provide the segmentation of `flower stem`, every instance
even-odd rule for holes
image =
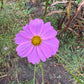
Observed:
[[[47,0],[46,3],[45,9],[43,14],[42,19],[44,20],[45,15],[47,11],[48,4],[49,0]]]
[[[3,0],[0,0],[1,2],[1,9],[3,9]]]
[[[36,69],[36,65],[35,63],[34,71],[34,75],[33,84],[35,84],[35,75]]]
[[[44,84],[44,77],[43,70],[42,63],[40,63],[40,66],[42,74],[42,84]]]

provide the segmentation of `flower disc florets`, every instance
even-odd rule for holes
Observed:
[[[31,43],[35,46],[36,46],[40,45],[42,41],[40,36],[33,36],[32,40],[31,38]]]

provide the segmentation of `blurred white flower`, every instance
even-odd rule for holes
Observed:
[[[5,47],[4,50],[7,50],[8,48],[9,47]]]

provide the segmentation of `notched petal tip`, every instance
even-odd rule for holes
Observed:
[[[51,22],[46,22],[45,25],[51,26]]]
[[[15,36],[15,38],[19,36],[19,34],[18,32]]]
[[[26,31],[29,27],[29,25],[27,23],[24,27],[23,25],[23,30]]]
[[[40,62],[41,61],[36,61],[38,62],[28,60],[30,64],[31,63],[33,64],[36,65],[34,64],[39,64]]]
[[[29,25],[34,24],[42,23],[43,25],[44,21],[41,19],[35,18],[37,19],[31,20],[30,19]]]
[[[60,41],[56,38],[54,39],[56,39],[56,42],[59,46]]]

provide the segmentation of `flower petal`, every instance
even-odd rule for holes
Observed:
[[[53,28],[50,23],[51,22],[48,22],[44,24],[43,23],[42,28],[40,33],[42,34],[46,33],[49,29]]]
[[[45,61],[45,58],[47,58],[51,57],[51,51],[50,50],[46,45],[42,44],[41,45],[37,47],[40,48],[38,50],[39,52],[38,53],[42,61]],[[41,56],[42,56],[42,57],[41,58]]]
[[[17,44],[21,44],[21,43],[31,40],[26,38],[23,37],[23,35],[22,37],[20,33],[16,34],[16,37],[14,38],[15,40],[16,45]]]
[[[51,39],[41,41],[44,43],[42,44],[45,44],[51,51],[53,56],[54,55],[55,55],[58,50],[59,44],[59,40],[57,38],[53,38]]]
[[[29,42],[25,42],[21,43],[21,44],[17,46],[16,50],[18,55],[23,58],[24,57],[28,56],[28,54],[32,51],[33,47],[31,43]]]
[[[43,31],[42,29],[41,33],[42,34],[40,34],[43,39],[49,39],[55,37],[57,35],[57,31],[51,26],[50,22],[48,22],[42,26]]]
[[[30,29],[29,25],[27,23],[23,28],[24,31],[31,35],[32,34],[33,34]]]
[[[30,30],[29,25],[27,23],[23,28],[23,30],[29,32]]]
[[[39,19],[34,19],[36,20],[31,20],[29,24],[30,28],[30,29],[33,33],[34,35],[38,35],[40,33],[42,25],[44,24],[43,20]]]
[[[42,52],[42,51],[38,45],[37,50],[37,52],[40,59],[44,62],[46,61],[46,58]]]
[[[43,33],[42,39],[50,39],[56,36],[57,32],[53,29],[50,30],[44,34]]]
[[[57,32],[53,29],[51,29],[45,33],[41,35],[42,39],[46,40],[44,39],[50,39],[56,36],[57,34]]]
[[[29,33],[24,31],[20,31],[20,35],[24,37],[25,38],[29,38],[30,40],[33,36],[33,35],[30,31]]]
[[[37,47],[34,47],[32,51],[27,57],[29,62],[35,64],[35,63],[39,64],[40,60],[40,59],[37,53]]]

